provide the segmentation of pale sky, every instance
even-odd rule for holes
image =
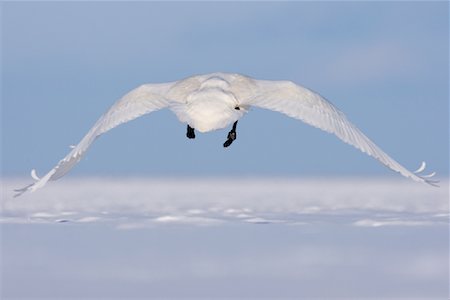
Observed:
[[[196,74],[220,71],[242,73],[258,79],[291,80],[319,92],[347,114],[349,119],[395,159],[410,169],[416,169],[424,159],[441,176],[448,176],[449,111],[448,70],[449,15],[447,2],[280,2],[187,3],[173,2],[78,2],[2,2],[2,176],[27,176],[33,167],[41,174],[52,168],[84,135],[97,119],[121,96],[140,84],[172,81]],[[83,161],[72,171],[71,175],[231,175],[358,176],[362,175],[397,176],[377,162],[328,134],[277,113],[255,109],[241,120],[238,126],[238,138],[229,149],[221,148],[229,129],[207,134],[198,134],[194,142],[185,138],[185,127],[168,111],[160,111],[122,126],[101,137],[92,147]]]

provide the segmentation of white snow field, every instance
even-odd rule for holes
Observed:
[[[21,186],[26,180],[2,178],[1,207],[1,299],[199,299],[302,299],[306,298],[399,299],[448,299],[449,238],[448,233],[449,208],[448,179],[442,180],[438,188],[401,179],[345,178],[230,178],[68,178],[31,194],[13,199],[13,189]]]

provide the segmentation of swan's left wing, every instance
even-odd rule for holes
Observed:
[[[252,87],[252,94],[239,100],[240,105],[249,106],[254,106],[280,112],[285,114],[293,118],[299,119],[308,124],[334,134],[343,141],[355,147],[365,153],[375,158],[391,169],[399,173],[416,181],[423,182],[433,185],[437,182],[429,179],[435,174],[422,176],[418,174],[423,171],[425,167],[425,163],[415,172],[409,171],[393,159],[382,150],[366,136],[354,125],[348,121],[345,115],[332,104],[318,94],[310,90],[288,81],[275,81],[253,80]]]
[[[44,176],[40,178],[36,175],[36,171],[32,170],[31,174],[35,182],[23,188],[16,190],[15,198],[27,191],[34,191],[44,186],[49,181],[56,180],[65,175],[75,164],[79,162],[91,144],[102,134],[119,125],[132,120],[138,117],[152,112],[168,106],[170,101],[166,97],[170,89],[176,82],[157,84],[144,84],[126,94],[109,109],[95,124],[83,138],[72,150],[67,156],[60,160],[58,164]]]

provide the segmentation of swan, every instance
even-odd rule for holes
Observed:
[[[103,115],[99,119],[77,145],[72,147],[71,152],[43,177],[38,177],[35,170],[31,170],[31,175],[35,182],[16,191],[18,196],[28,191],[32,192],[42,187],[49,181],[57,180],[63,176],[79,162],[93,142],[101,135],[119,125],[163,108],[168,108],[176,115],[180,122],[187,124],[187,138],[194,139],[196,130],[203,133],[212,131],[233,125],[223,146],[228,148],[237,137],[236,131],[238,120],[246,114],[252,106],[279,112],[335,135],[344,142],[373,157],[389,168],[415,181],[434,185],[438,182],[430,179],[436,172],[426,175],[420,175],[425,168],[425,161],[414,173],[408,170],[393,159],[383,151],[346,118],[344,114],[331,103],[317,93],[311,90],[290,81],[279,81],[257,80],[244,75],[227,73],[211,73],[213,74],[198,75],[167,83],[144,84],[130,91],[119,100]]]

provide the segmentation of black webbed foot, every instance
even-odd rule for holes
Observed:
[[[195,132],[194,128],[193,128],[188,125],[187,126],[187,131],[186,136],[190,139],[195,139]]]
[[[225,147],[226,147],[230,146],[237,137],[236,131],[237,121],[233,124],[233,126],[232,130],[228,133],[227,139],[223,145]]]

